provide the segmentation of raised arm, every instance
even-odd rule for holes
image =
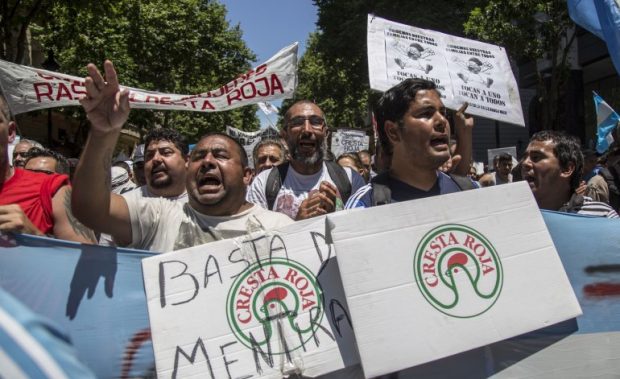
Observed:
[[[473,130],[474,124],[473,117],[465,114],[465,112],[468,106],[468,103],[464,103],[456,113],[454,118],[456,138],[457,138],[457,145],[455,153],[455,156],[460,156],[460,160],[452,169],[452,173],[463,176],[467,176],[469,172],[473,149]]]
[[[114,66],[109,60],[104,63],[105,81],[95,65],[91,64],[87,66],[89,76],[84,80],[87,94],[80,102],[86,112],[91,124],[89,135],[74,176],[71,203],[73,213],[80,222],[96,231],[112,235],[119,245],[126,245],[130,243],[132,234],[130,217],[126,202],[122,196],[111,193],[110,173],[114,148],[116,144],[122,128],[128,117],[130,109],[127,89],[121,92]]]

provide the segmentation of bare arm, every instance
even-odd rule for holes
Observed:
[[[52,205],[54,224],[53,233],[56,238],[78,242],[95,244],[97,241],[94,232],[78,221],[72,213],[71,208],[71,195],[72,189],[68,186],[62,186],[52,198]]]
[[[71,206],[73,213],[80,222],[96,231],[111,234],[119,245],[126,245],[130,243],[132,234],[130,217],[126,202],[122,196],[111,193],[110,172],[113,152],[123,125],[126,121],[129,114],[129,107],[128,92],[120,90],[115,70],[111,62],[106,60],[104,66],[107,83],[95,66],[91,64],[87,66],[89,75],[85,80],[87,96],[80,101],[91,123],[90,132],[83,152],[74,176]]]
[[[456,162],[453,162],[452,173],[463,176],[468,175],[470,167],[473,148],[473,132],[474,122],[472,116],[465,115],[465,112],[468,106],[468,103],[464,103],[456,113],[454,118],[455,124],[455,129],[457,140],[457,145],[455,153],[455,157],[460,155],[460,161]]]

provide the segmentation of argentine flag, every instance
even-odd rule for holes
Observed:
[[[620,116],[595,92],[593,90],[593,94],[597,117],[597,144],[596,149],[598,153],[603,154],[609,148],[610,144],[614,141],[612,133],[620,120]]]
[[[607,45],[609,54],[617,71],[620,75],[620,0],[568,0],[567,3],[571,19],[577,24],[605,41]]]

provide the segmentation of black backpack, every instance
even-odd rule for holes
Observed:
[[[602,168],[599,173],[605,180],[608,186],[609,192],[609,205],[617,211],[620,209],[620,178],[619,167],[611,166],[607,168]]]
[[[265,193],[269,210],[272,210],[278,193],[287,174],[289,166],[289,162],[286,162],[273,168],[268,176],[265,189]],[[344,168],[332,161],[325,161],[325,162],[329,175],[334,182],[341,196],[343,202],[345,205],[351,194],[352,187],[346,172]]]
[[[372,206],[388,204],[391,202],[391,191],[388,185],[389,177],[388,172],[384,172],[372,178],[371,183],[373,193]],[[449,174],[447,174],[457,185],[461,191],[469,190],[476,188],[473,182],[468,178],[464,176]]]

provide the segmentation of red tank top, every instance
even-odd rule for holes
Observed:
[[[61,187],[70,183],[67,175],[37,173],[20,169],[15,169],[12,177],[5,181],[0,190],[0,205],[18,204],[30,220],[39,230],[45,234],[52,234],[53,226],[52,198]]]

